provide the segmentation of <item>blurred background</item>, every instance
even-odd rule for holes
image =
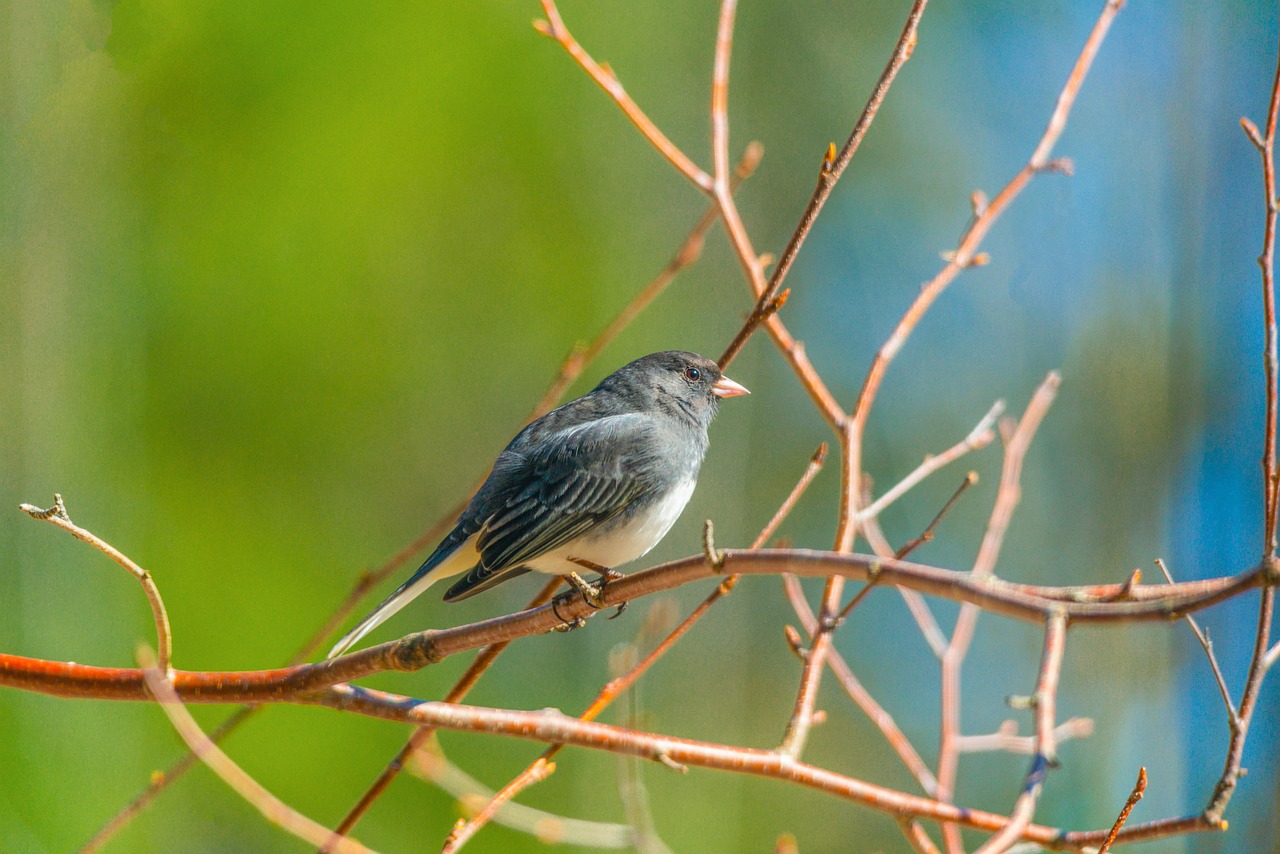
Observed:
[[[536,3],[225,4],[198,0],[76,0],[0,6],[0,508],[0,650],[122,667],[154,632],[138,586],[99,554],[12,508],[64,493],[72,516],[151,569],[169,605],[178,668],[247,669],[280,665],[330,613],[362,570],[379,565],[455,503],[517,429],[573,344],[594,334],[665,262],[706,206],[554,44],[533,32]],[[1028,457],[1022,499],[997,570],[1004,577],[1050,585],[1117,581],[1162,556],[1180,580],[1239,572],[1260,554],[1262,381],[1260,165],[1237,120],[1263,121],[1277,47],[1274,3],[1131,2],[1116,20],[1058,147],[1077,174],[1040,176],[990,234],[991,265],[965,273],[928,315],[890,371],[870,423],[865,464],[882,489],[966,433],[998,397],[1017,415],[1046,371],[1061,369],[1065,383]],[[967,222],[971,190],[996,191],[1029,156],[1101,3],[938,3],[927,10],[916,51],[795,266],[785,318],[843,402],[851,402],[873,353]],[[1222,767],[1228,726],[1204,656],[1184,623],[1072,631],[1058,711],[1097,719],[1095,736],[1063,745],[1036,819],[1075,829],[1109,825],[1143,764],[1152,780],[1133,821],[1200,811]],[[738,198],[757,248],[778,251],[796,223],[827,142],[843,140],[893,45],[909,3],[789,1],[742,6],[730,95],[733,152],[760,139],[766,159]],[[0,849],[20,852],[73,851],[183,749],[158,709],[146,705],[66,700],[0,690]],[[749,578],[639,685],[632,718],[623,704],[605,718],[674,734],[766,747],[779,741],[799,674],[782,629],[794,621],[775,578]],[[755,393],[722,409],[699,492],[653,561],[696,552],[703,518],[714,518],[720,544],[747,545],[828,433],[768,340],[758,336],[731,372]],[[903,849],[892,820],[842,801],[760,779],[640,768],[659,836],[676,851],[764,851],[789,831],[803,851]],[[682,148],[709,167],[707,107],[716,3],[565,2],[566,23]],[[226,742],[227,752],[288,803],[332,826],[403,742],[405,728],[315,708],[269,708]],[[470,696],[476,704],[581,711],[609,677],[610,653],[641,634],[652,599],[616,620],[515,644]],[[938,667],[897,595],[875,592],[837,636],[837,646],[928,759],[936,753]],[[585,373],[574,394],[636,355],[677,346],[717,356],[750,304],[739,270],[717,228],[702,258]],[[303,850],[201,767],[180,781],[111,842],[114,852]],[[971,467],[983,476],[917,559],[958,570],[971,566],[999,476],[995,446],[934,477],[883,516],[892,541],[916,536]],[[1227,833],[1159,842],[1140,851],[1277,851],[1277,687],[1274,674],[1261,699]],[[1003,699],[1032,689],[1041,636],[1032,625],[984,616],[965,672],[964,731],[976,734],[1028,717]],[[895,756],[828,677],[807,758],[868,780],[915,791]],[[434,850],[459,813],[451,796],[406,774],[360,824],[358,838],[384,851]],[[621,822],[620,762],[608,755],[568,750],[555,775],[522,800],[565,815]],[[373,639],[517,609],[539,585],[526,578],[454,607],[425,595]],[[1005,812],[1021,786],[1026,757],[991,753],[962,759],[959,803]],[[450,760],[496,788],[540,752],[534,743],[444,733]],[[1229,682],[1238,693],[1254,629],[1256,594],[1203,614]],[[838,475],[831,465],[782,531],[798,545],[830,546]],[[380,676],[367,684],[425,698],[441,697],[466,664],[463,655],[421,673]],[[543,851],[532,838],[491,826],[471,844],[474,851]],[[711,589],[703,583],[668,597],[681,615]],[[199,706],[194,714],[210,728],[233,710]]]

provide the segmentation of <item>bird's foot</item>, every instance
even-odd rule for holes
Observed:
[[[587,585],[593,592],[596,598],[594,602],[588,597],[587,602],[598,608],[604,607],[599,598],[608,584],[623,578],[624,574],[613,569],[588,560],[570,556],[570,561],[586,569],[598,573],[600,577],[596,585]],[[617,605],[617,609],[608,619],[615,619],[625,611],[629,603],[625,601]],[[570,583],[577,585],[572,579],[577,578],[581,583],[582,579],[575,574],[571,574]],[[585,599],[588,593],[583,592]],[[585,586],[587,582],[582,582]]]
[[[597,610],[604,608],[605,604],[601,598],[603,583],[599,586],[595,586],[587,582],[576,573],[572,572],[566,576],[567,581],[580,593],[587,604]]]

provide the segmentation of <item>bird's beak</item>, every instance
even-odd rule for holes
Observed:
[[[711,387],[713,394],[720,398],[726,398],[750,394],[749,390],[740,384],[732,380],[725,376],[721,376]]]

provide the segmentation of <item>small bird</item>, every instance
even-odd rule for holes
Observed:
[[[614,575],[613,568],[643,556],[666,535],[690,499],[708,444],[708,429],[721,399],[750,393],[746,388],[724,376],[715,362],[686,351],[664,351],[637,359],[605,378],[592,391],[540,417],[521,430],[498,457],[490,473],[452,529],[412,577],[336,643],[326,657],[338,656],[440,579],[466,573],[443,596],[447,603],[462,600],[530,570],[562,575],[590,599],[599,593],[577,575],[577,568],[600,572],[603,580]]]

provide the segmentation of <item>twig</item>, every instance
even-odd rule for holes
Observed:
[[[1105,854],[1110,848],[1137,802],[1143,798],[1147,782],[1147,776],[1145,767],[1141,767],[1138,774],[1137,780],[1125,804],[1119,814],[1109,834],[1098,850],[1098,854]]]
[[[546,21],[534,21],[535,29],[559,43],[574,60],[615,102],[646,139],[685,177],[709,195],[712,191],[712,179],[667,138],[629,96],[614,73],[598,64],[578,43],[565,27],[553,0],[541,0]]]
[[[896,551],[895,557],[899,559],[905,558],[920,546],[932,540],[936,529],[944,517],[968,489],[977,483],[979,478],[976,471],[970,471],[947,501],[920,535],[909,541]]]
[[[751,316],[757,315],[778,295],[794,261],[836,184],[858,150],[899,72],[911,56],[916,45],[919,24],[928,0],[915,0],[895,47],[870,96],[840,152],[833,157],[829,150],[819,169],[817,184],[785,248],[779,257],[766,287],[757,291],[757,302]],[[747,336],[735,338],[720,360],[722,367],[732,361],[745,343]],[[778,326],[770,323],[770,330],[785,355],[790,335],[780,336]]]
[[[1017,723],[1012,720],[1006,720],[996,733],[981,735],[960,735],[956,741],[956,749],[963,753],[972,753],[1000,751],[1018,754],[1031,754],[1037,749],[1035,736],[1019,736]],[[1094,721],[1089,718],[1073,717],[1054,727],[1054,742],[1060,744],[1070,740],[1088,737],[1094,733]]]
[[[1042,659],[1035,692],[1030,699],[1034,711],[1035,749],[1022,791],[1015,803],[1010,815],[1010,823],[978,849],[977,854],[997,854],[1004,851],[1021,837],[1024,829],[1031,823],[1047,770],[1057,765],[1055,732],[1056,701],[1067,632],[1067,622],[1064,616],[1056,614],[1047,621]]]
[[[858,707],[879,730],[926,793],[932,796],[936,789],[936,779],[910,741],[897,725],[891,714],[880,705],[855,676],[851,668],[837,650],[831,649],[827,658],[828,665],[845,691]],[[807,634],[812,638],[818,630],[817,619],[804,597],[803,591],[797,579],[790,575],[783,575],[783,583],[788,599]]]
[[[201,729],[185,708],[175,692],[170,680],[158,666],[158,657],[153,657],[149,649],[140,646],[138,654],[147,686],[174,727],[194,754],[241,797],[256,809],[270,822],[305,841],[319,845],[330,835],[327,828],[299,813],[280,800],[254,779],[217,747]],[[341,852],[371,852],[355,840],[343,839],[337,849]]]
[[[1233,730],[1239,726],[1239,716],[1213,648],[1213,644],[1206,631],[1202,629],[1191,614],[1187,614],[1184,618],[1205,652],[1227,711],[1229,727]],[[1163,559],[1156,558],[1154,562],[1160,570],[1169,584],[1175,583]]]
[[[499,811],[493,820],[497,823],[533,836],[543,843],[564,844],[613,849],[631,847],[631,829],[624,824],[590,821],[561,816],[512,802]],[[478,801],[486,801],[493,795],[493,791],[452,763],[440,751],[423,749],[417,752],[409,766],[410,772],[437,786],[460,802],[464,807],[475,808]]]
[[[986,447],[995,438],[994,425],[1005,409],[1005,401],[998,400],[965,438],[950,448],[936,455],[927,456],[920,465],[879,498],[867,505],[856,514],[860,524],[871,518],[875,518],[886,508],[908,491],[930,475],[970,452]]]
[[[150,606],[157,635],[157,666],[167,674],[172,674],[171,654],[172,646],[170,625],[167,613],[157,586],[149,573],[128,557],[96,535],[72,522],[67,512],[61,495],[56,493],[54,506],[42,509],[30,504],[20,504],[19,509],[34,519],[48,522],[103,553],[135,577],[141,585]]]
[[[1278,208],[1274,156],[1274,145],[1280,101],[1280,61],[1278,61],[1269,106],[1264,137],[1248,117],[1241,118],[1241,125],[1261,156],[1263,170],[1264,216],[1263,248],[1257,260],[1261,270],[1264,313],[1264,358],[1266,409],[1262,462],[1264,477],[1264,552],[1271,555],[1276,553],[1277,508],[1280,491],[1280,471],[1277,467],[1276,450],[1277,406],[1277,384],[1280,380],[1277,374],[1277,333],[1274,278],[1274,250]]]

